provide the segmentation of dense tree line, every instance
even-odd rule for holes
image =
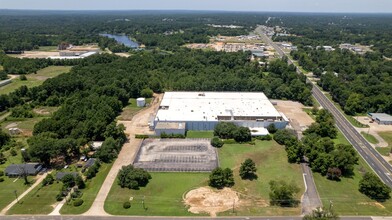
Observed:
[[[338,103],[347,114],[354,115],[357,113],[380,112],[392,113],[392,77],[392,62],[383,58],[380,54],[374,53],[368,53],[363,56],[355,54],[349,51],[340,49],[330,52],[320,49],[303,48],[298,51],[293,51],[291,54],[299,63],[303,68],[314,73],[321,80],[317,83],[326,91],[329,91],[334,101]]]

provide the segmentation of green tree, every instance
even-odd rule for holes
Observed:
[[[233,134],[233,137],[235,141],[241,143],[251,141],[252,137],[251,136],[251,132],[249,128],[247,127],[243,127],[241,126],[236,129]]]
[[[239,174],[242,179],[256,179],[257,177],[257,173],[256,175],[257,170],[256,166],[254,162],[254,161],[249,158],[242,163],[241,164],[239,172]]]
[[[274,123],[271,123],[271,124],[267,126],[267,129],[270,134],[272,134],[276,133],[277,129]]]
[[[78,185],[78,189],[84,189],[86,187],[85,183],[83,179],[80,175],[77,175],[75,178],[75,183],[77,187]]]
[[[289,184],[284,181],[270,181],[269,183],[270,187],[270,191],[269,195],[270,199],[270,203],[271,205],[275,205],[283,207],[290,207],[297,206],[300,202],[295,198],[296,194],[301,190],[293,183]]]
[[[215,168],[211,173],[209,177],[209,186],[220,189],[224,187],[232,187],[234,184],[234,179],[233,172],[231,169],[227,168],[223,169],[219,167],[217,168]]]
[[[50,174],[49,174],[43,179],[42,184],[42,186],[50,185],[53,184],[54,180],[54,177]]]
[[[359,184],[359,191],[367,196],[372,199],[382,202],[386,200],[390,199],[390,197],[391,189],[378,178],[375,174],[368,172],[366,172],[360,181]]]
[[[142,90],[141,89],[140,96],[147,98],[149,98],[153,97],[153,90],[150,89],[150,88],[146,88]]]
[[[228,122],[220,122],[215,126],[214,131],[214,136],[218,136],[220,138],[225,139],[229,139],[234,137],[234,133],[237,129],[237,127],[234,123]]]
[[[60,180],[63,182],[63,186],[67,188],[71,188],[71,187],[75,186],[75,179],[73,175],[71,174],[67,174]]]
[[[135,189],[139,189],[140,187],[144,187],[148,184],[150,179],[152,178],[150,174],[146,171],[140,168],[135,168],[131,165],[127,165],[129,166],[123,166],[119,172],[118,177],[118,184],[123,188]]]

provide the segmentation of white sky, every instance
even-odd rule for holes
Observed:
[[[0,0],[0,9],[39,9],[62,10],[215,10],[238,11],[272,11],[295,12],[357,12],[380,13],[392,13],[392,0]]]

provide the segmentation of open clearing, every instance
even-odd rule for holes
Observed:
[[[29,88],[41,85],[46,79],[55,77],[56,76],[62,73],[66,73],[69,72],[72,67],[70,66],[50,66],[37,71],[37,74],[30,74],[26,75],[27,79],[27,80],[23,81],[18,78],[20,77],[17,77],[11,81],[13,82],[9,84],[0,88],[0,95],[3,94],[7,94],[14,91],[20,87],[25,85]]]
[[[137,107],[137,102],[135,98],[131,98],[128,103],[130,103],[125,107],[124,107],[122,112],[121,113],[117,118],[118,120],[125,121],[131,121],[134,115],[136,115],[138,111],[139,111],[144,108],[142,107]],[[146,101],[146,105],[148,105],[150,104],[152,99],[151,98],[147,98]]]
[[[190,191],[186,194],[184,199],[186,205],[190,206],[189,211],[196,214],[203,213],[209,213],[210,215],[215,217],[217,213],[225,211],[232,209],[234,204],[239,204],[239,197],[237,193],[233,190],[229,188],[225,188],[221,190],[214,190],[209,187],[201,187]]]
[[[277,100],[270,100],[277,103],[276,108],[279,112],[281,112],[288,117],[292,124],[295,125],[299,126],[299,127],[302,131],[307,129],[307,127],[311,125],[314,121],[314,120],[302,109],[306,107],[302,104],[298,102],[289,101]]]

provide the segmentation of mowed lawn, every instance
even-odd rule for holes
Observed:
[[[62,187],[62,183],[57,183],[56,181],[51,185],[45,186],[39,185],[31,191],[8,211],[7,214],[48,214],[53,210],[55,206],[58,202],[56,200],[56,196],[60,191]]]
[[[0,211],[4,208],[16,198],[15,195],[15,191],[16,189],[16,194],[19,195],[23,193],[24,191],[30,187],[30,185],[25,185],[23,179],[14,178],[10,178],[6,176],[2,176],[3,179],[4,177],[4,181],[0,183]],[[0,171],[5,171],[5,168],[9,165],[13,163],[20,163],[21,161],[21,156],[20,151],[16,151],[19,153],[15,156],[11,156],[8,151],[4,152],[3,152],[5,156],[7,159],[6,163],[0,165]],[[34,177],[28,177],[29,182],[33,182]]]
[[[81,206],[77,207],[73,206],[73,204],[65,204],[60,211],[61,214],[81,214],[87,211],[91,206],[95,199],[95,198],[99,191],[106,177],[112,166],[112,163],[108,164],[102,163],[98,173],[97,174],[92,180],[88,180],[86,183],[86,188],[82,190],[83,194],[81,198],[85,201],[84,202]]]
[[[182,198],[185,193],[190,190],[202,186],[206,186],[207,184],[209,173],[151,173],[152,178],[147,186],[138,190],[131,190],[127,188],[121,188],[115,181],[105,202],[105,211],[114,215],[128,215],[173,216],[195,215],[187,211]],[[127,209],[123,209],[123,203],[130,200],[131,204],[131,208]],[[145,209],[143,208],[142,201],[144,197]]]
[[[187,131],[187,135],[186,133],[187,138],[213,138],[213,131]]]
[[[288,164],[287,157],[284,146],[281,146],[274,141],[256,141],[256,145],[238,144],[226,144],[219,150],[220,166],[223,168],[229,168],[233,169],[235,178],[234,190],[240,193],[240,197],[243,204],[235,209],[235,214],[239,216],[256,215],[263,215],[267,216],[278,215],[301,215],[301,207],[289,208],[282,208],[269,205],[269,195],[270,189],[269,182],[272,180],[283,180],[290,183],[294,183],[300,188],[300,192],[296,195],[299,200],[304,191],[304,186],[301,168],[299,164]],[[242,180],[239,175],[239,169],[242,162],[247,158],[251,158],[256,163],[258,179],[253,181],[247,180]],[[231,210],[220,215],[232,215]]]
[[[0,95],[3,94],[7,94],[14,91],[20,87],[25,85],[26,86],[30,88],[33,87],[41,85],[46,79],[51,78],[52,78],[61,74],[61,73],[65,73],[69,72],[72,67],[70,66],[50,66],[37,71],[37,74],[32,73],[27,75],[26,74],[27,80],[23,81],[19,79],[19,77],[16,78],[11,81],[13,82],[9,84],[0,88]]]
[[[367,197],[359,192],[359,182],[362,178],[362,175],[366,172],[372,172],[370,168],[358,153],[359,159],[359,163],[355,167],[353,176],[348,178],[342,178],[340,182],[328,180],[325,176],[322,176],[318,173],[313,173],[315,182],[322,202],[325,207],[329,207],[331,200],[334,210],[340,215],[392,215],[392,200],[383,203],[379,203]],[[345,138],[339,130],[337,139],[334,140],[335,144],[350,144]]]

